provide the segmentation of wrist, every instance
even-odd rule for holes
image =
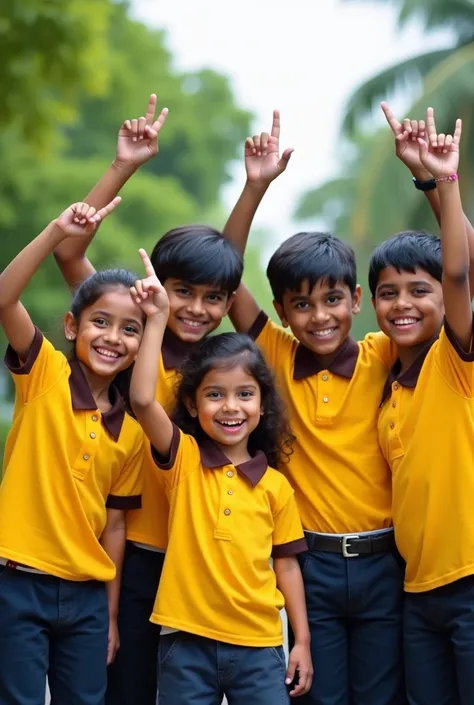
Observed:
[[[410,169],[410,170],[413,176],[417,181],[422,182],[430,181],[433,177],[431,173],[424,168],[422,167],[418,167],[420,168],[416,168]]]
[[[129,177],[135,173],[139,166],[129,161],[120,159],[118,156],[113,161],[111,165],[112,169],[127,177]]]
[[[260,197],[262,197],[266,192],[271,182],[265,183],[257,181],[252,181],[247,178],[245,186],[245,190],[246,190]]]

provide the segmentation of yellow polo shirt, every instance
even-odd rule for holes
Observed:
[[[169,506],[163,474],[157,471],[156,466],[150,454],[149,445],[145,443],[142,469],[143,475],[142,508],[127,515],[127,539],[159,549],[164,550],[167,544]],[[158,381],[156,393],[157,400],[169,415],[175,406],[176,389],[180,378],[178,369],[193,345],[186,343],[177,338],[170,330],[166,329],[159,361]]]
[[[296,439],[289,462],[282,468],[293,487],[303,525],[306,530],[324,533],[354,533],[391,527],[391,479],[389,469],[380,449],[377,431],[378,408],[387,372],[395,358],[393,345],[383,333],[367,335],[359,344],[349,337],[328,369],[321,368],[314,353],[300,344],[291,333],[272,323],[262,311],[248,333],[255,339],[275,373],[279,390],[287,405],[290,423]]]
[[[407,563],[405,585],[407,592],[424,592],[447,584],[474,573],[474,369],[474,352],[465,354],[446,323],[437,341],[428,344],[405,374],[399,375],[399,366],[395,365],[388,378],[379,419],[380,444],[393,474],[393,514],[397,547]]]
[[[137,422],[125,412],[121,399],[115,389],[111,388],[112,408],[104,414],[98,410],[78,360],[70,361],[37,331],[26,361],[22,363],[12,348],[8,348],[5,359],[15,384],[16,394],[12,427],[6,442],[3,479],[0,489],[0,557],[35,568],[58,577],[75,581],[95,580],[108,581],[115,577],[115,566],[102,547],[99,540],[106,524],[106,508],[131,509],[141,506],[141,466],[143,450],[143,433]]]
[[[283,639],[279,610],[284,606],[283,597],[277,587],[275,574],[270,565],[270,557],[292,556],[307,549],[292,489],[283,475],[268,466],[263,452],[235,468],[219,448],[209,440],[198,445],[193,437],[184,434],[175,427],[169,462],[159,465],[163,468],[170,499],[170,518],[169,541],[161,580],[151,619],[154,623],[230,644],[265,647],[282,645]]]

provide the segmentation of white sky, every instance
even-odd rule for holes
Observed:
[[[396,26],[396,12],[390,3],[334,0],[168,0],[133,0],[132,5],[136,16],[144,22],[168,30],[168,43],[178,68],[187,69],[210,67],[230,76],[238,103],[256,114],[255,131],[269,130],[273,108],[280,108],[282,120],[281,147],[293,146],[295,150],[286,173],[272,186],[257,215],[255,226],[268,229],[273,245],[303,227],[292,219],[292,212],[304,190],[323,182],[337,171],[338,134],[344,103],[361,81],[396,61],[439,46],[447,41],[446,35],[423,37],[419,25],[412,25],[401,33]],[[242,187],[244,176],[243,166],[235,166],[235,182],[224,190],[224,201],[230,207]]]

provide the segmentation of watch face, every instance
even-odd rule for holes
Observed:
[[[413,177],[413,181],[415,186],[418,190],[425,191],[431,190],[436,188],[436,183],[434,179],[432,179],[425,181],[420,181]]]

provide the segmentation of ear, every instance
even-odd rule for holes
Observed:
[[[376,312],[376,301],[375,297],[371,297],[371,301],[374,309]]]
[[[72,341],[76,339],[78,330],[78,326],[75,318],[71,312],[67,312],[64,317],[64,333],[67,340]]]
[[[279,303],[277,301],[273,300],[273,305],[277,314],[280,319],[281,323],[284,328],[288,327],[289,325],[287,318],[286,318],[283,306]]]
[[[231,307],[234,302],[236,296],[236,292],[234,291],[230,296],[229,294],[227,301],[225,309],[224,316],[223,317],[227,315]]]
[[[355,315],[359,314],[361,309],[362,290],[360,285],[356,285],[355,291],[352,297],[352,314]]]
[[[188,412],[192,418],[197,418],[198,414],[195,404],[194,400],[188,397],[184,401],[186,407],[188,411]]]

